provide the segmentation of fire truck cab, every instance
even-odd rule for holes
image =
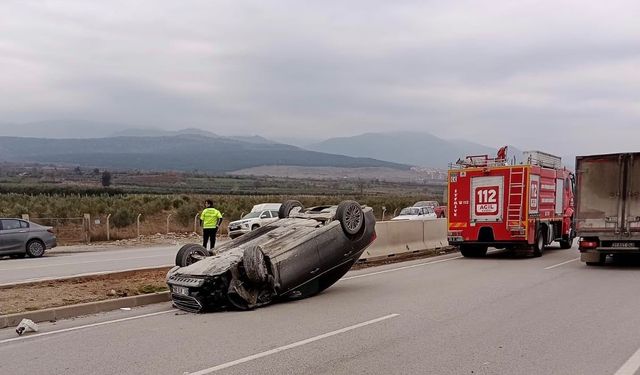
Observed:
[[[573,219],[574,215],[574,191],[575,179],[573,173],[561,166],[561,158],[538,151],[528,151],[523,153],[523,162],[519,164],[509,163],[506,159],[506,147],[498,151],[498,157],[492,158],[487,155],[468,156],[451,165],[448,174],[449,209],[447,217],[448,221],[448,241],[450,245],[458,246],[464,257],[480,257],[485,255],[488,247],[511,249],[527,249],[532,251],[534,256],[541,256],[545,246],[556,240],[563,249],[571,248],[575,234]]]

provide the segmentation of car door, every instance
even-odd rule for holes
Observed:
[[[21,220],[13,219],[2,219],[0,222],[1,227],[0,234],[0,241],[2,252],[13,252],[23,250],[25,250],[27,236],[28,234],[28,228],[23,228],[21,225]]]
[[[280,254],[281,259],[271,259],[276,261],[278,265],[281,292],[287,292],[294,289],[312,279],[321,273],[321,268],[319,259],[317,242],[315,238],[310,238],[285,253]]]
[[[352,256],[355,251],[354,244],[345,237],[340,226],[336,220],[337,228],[328,228],[317,236],[316,239],[318,246],[318,251],[322,272],[326,272],[343,263]]]

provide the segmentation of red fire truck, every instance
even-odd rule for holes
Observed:
[[[495,158],[484,155],[468,156],[451,165],[448,175],[449,208],[448,215],[448,241],[450,245],[458,246],[464,257],[480,257],[485,255],[489,246],[508,249],[531,249],[534,256],[541,256],[545,246],[554,241],[559,241],[561,249],[571,248],[575,234],[573,221],[574,209],[574,187],[575,181],[573,173],[561,166],[561,158],[538,151],[530,151],[522,153],[524,162],[520,164],[510,163],[506,160],[506,148],[502,148]]]

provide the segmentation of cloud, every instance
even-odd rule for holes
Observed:
[[[148,0],[96,2],[4,0],[0,5],[0,90],[8,100],[0,100],[0,117],[12,123],[68,118],[174,129],[194,125],[221,134],[249,133],[275,137],[325,137],[391,130],[425,130],[444,137],[468,139],[491,145],[507,143],[559,153],[597,152],[634,147],[640,128],[633,126],[640,118],[640,51],[640,4],[636,1],[491,1],[325,1],[319,2],[281,1],[186,1]]]

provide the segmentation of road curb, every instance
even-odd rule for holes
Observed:
[[[13,326],[17,326],[22,319],[29,319],[35,322],[52,321],[105,312],[127,307],[137,307],[145,305],[170,301],[171,299],[169,291],[157,293],[149,294],[100,301],[73,305],[20,313],[6,315],[0,316],[0,329]]]

